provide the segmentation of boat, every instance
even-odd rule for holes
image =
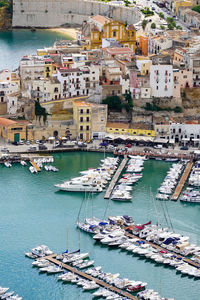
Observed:
[[[78,192],[102,192],[102,187],[94,182],[87,183],[83,183],[71,181],[67,182],[65,182],[61,184],[56,184],[55,187],[56,187],[63,191]]]
[[[9,289],[10,288],[6,288],[0,287],[0,296],[6,293]]]
[[[5,163],[4,161],[4,165],[8,168],[12,167],[12,164],[10,162],[6,161]]]
[[[28,164],[26,162],[22,160],[20,163],[22,166],[26,166]]]

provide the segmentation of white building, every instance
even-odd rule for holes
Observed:
[[[154,36],[149,36],[148,43],[148,53],[151,54],[158,54],[160,53],[164,50],[168,49],[172,47],[172,40],[169,39],[162,35],[161,36],[157,35],[152,35]]]
[[[170,126],[170,139],[175,140],[175,142],[184,144],[185,145],[190,145],[199,146],[200,142],[200,124],[187,124],[171,123]]]
[[[57,100],[61,98],[61,85],[59,81],[58,81],[56,77],[52,77],[54,78],[45,79],[43,78],[39,80],[34,80],[33,82],[31,94],[32,98],[42,103],[43,102],[51,101],[53,100]]]
[[[173,66],[171,65],[152,65],[150,68],[150,85],[152,92],[152,96],[155,97],[168,97],[168,98],[173,96],[173,89],[174,85],[173,78]]]

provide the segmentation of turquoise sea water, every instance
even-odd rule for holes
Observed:
[[[31,174],[27,168],[18,164],[9,169],[0,164],[0,278],[0,285],[9,287],[14,290],[26,300],[63,300],[92,299],[92,294],[84,291],[75,285],[58,283],[55,275],[39,274],[38,270],[31,265],[32,261],[24,256],[25,252],[38,244],[46,244],[57,253],[65,251],[67,247],[71,251],[79,249],[79,233],[75,225],[79,209],[84,196],[80,193],[73,193],[57,192],[53,185],[74,176],[78,176],[79,171],[92,167],[97,167],[104,155],[100,153],[76,153],[56,154],[54,165],[61,170],[57,173],[43,172],[36,174]],[[137,256],[118,249],[109,249],[105,246],[95,242],[89,234],[81,232],[80,237],[81,252],[90,251],[90,258],[95,260],[96,266],[101,264],[105,271],[119,273],[124,277],[148,282],[148,287],[156,290],[166,297],[173,297],[177,300],[200,300],[200,281],[176,273],[174,269],[153,263]],[[154,195],[163,180],[171,164],[165,162],[150,160],[145,162],[144,177],[134,186],[132,203],[118,203],[110,200],[107,215],[115,215],[128,214],[132,216],[136,222],[146,222],[150,219],[156,223],[156,217],[150,199],[150,187]],[[192,241],[200,246],[200,206],[196,205],[183,204],[179,202],[167,202],[169,213],[176,231],[190,236]],[[93,208],[95,216],[103,217],[108,201],[103,199],[104,193],[94,195]],[[84,217],[84,210],[88,217],[92,216],[91,200],[88,201],[87,209],[83,209],[81,216]],[[160,213],[160,219],[165,225],[162,213],[161,202],[157,202]]]
[[[43,30],[37,30],[36,32],[32,32],[29,30],[22,29],[10,31],[0,32],[0,69],[8,69],[12,70],[18,68],[20,59],[25,55],[32,54],[36,54],[36,50],[41,48],[46,47],[52,46],[55,41],[62,39],[66,39],[68,38],[64,35],[54,32],[47,31]]]

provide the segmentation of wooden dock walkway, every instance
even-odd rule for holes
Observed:
[[[40,172],[41,170],[35,162],[31,159],[30,158],[30,162],[33,167],[38,171],[36,172]]]
[[[91,281],[95,281],[98,285],[107,289],[113,292],[117,293],[121,296],[127,297],[129,299],[137,300],[137,298],[131,294],[127,292],[113,286],[108,284],[105,282],[83,272],[67,264],[62,263],[62,268],[63,268],[86,279]],[[61,265],[61,261],[55,259],[56,254],[52,254],[54,255],[47,256],[44,258],[55,264],[59,266]]]
[[[171,251],[170,251],[161,246],[150,242],[144,239],[140,238],[137,236],[126,231],[126,236],[128,236],[130,238],[136,238],[141,241],[143,241],[147,244],[151,245],[152,247],[160,250],[161,251],[163,250],[169,252],[167,253],[172,253],[178,257],[179,258],[180,258],[185,262],[194,267],[199,268],[200,268],[200,264],[195,262],[188,258],[187,258],[180,254],[175,253],[177,252]]]
[[[105,194],[104,199],[109,199],[112,192],[119,177],[126,164],[128,160],[127,155],[122,161],[120,165],[114,175],[109,185]]]
[[[171,200],[176,201],[177,201],[184,186],[187,179],[189,175],[193,165],[193,161],[191,159],[187,164],[187,165],[184,171],[176,188],[171,198]]]

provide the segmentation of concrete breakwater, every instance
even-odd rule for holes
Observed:
[[[13,18],[12,23],[13,27],[43,27],[43,28],[64,26],[81,25],[83,21],[87,20],[89,16],[100,14],[114,19],[120,21],[126,22],[130,24],[137,23],[140,19],[141,14],[139,10],[135,7],[133,8],[118,6],[102,2],[85,0],[22,0],[13,0]]]

